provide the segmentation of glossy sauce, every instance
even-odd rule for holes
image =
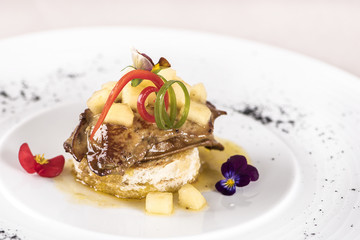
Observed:
[[[93,189],[77,181],[72,171],[72,161],[67,161],[62,174],[54,179],[57,187],[68,194],[70,198],[70,201],[82,204],[88,204],[103,207],[113,207],[117,208],[122,207],[130,207],[144,209],[145,207],[145,200],[127,199],[120,199],[116,197],[96,191]],[[246,156],[249,159],[245,151],[239,146],[230,141],[222,139],[216,139],[224,145],[225,151],[209,150],[203,147],[199,148],[200,159],[202,164],[198,178],[196,182],[192,183],[198,190],[202,192],[215,190],[214,186],[216,182],[223,178],[221,171],[221,165],[231,156],[237,154]],[[177,193],[173,196],[175,197],[174,205],[177,209]]]

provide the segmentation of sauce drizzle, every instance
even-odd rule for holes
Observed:
[[[145,209],[145,200],[127,199],[120,199],[114,196],[97,191],[92,188],[87,186],[76,180],[72,171],[73,165],[72,161],[66,161],[66,163],[62,174],[54,179],[57,187],[64,192],[70,195],[70,201],[80,204],[87,204],[99,207],[114,208],[128,207],[141,209]],[[249,160],[248,156],[242,148],[236,144],[228,140],[216,138],[217,140],[224,145],[225,151],[209,150],[204,147],[200,147],[199,150],[200,160],[202,164],[198,178],[193,184],[200,192],[212,191],[215,190],[215,183],[223,178],[221,171],[221,165],[231,156],[236,154],[243,155]],[[178,208],[178,204],[174,202],[175,208]],[[174,196],[176,202],[176,193]]]

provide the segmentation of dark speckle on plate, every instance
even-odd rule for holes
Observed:
[[[3,240],[19,240],[23,239],[23,238],[19,236],[16,230],[4,229],[0,227],[0,239]]]

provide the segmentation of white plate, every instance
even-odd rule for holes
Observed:
[[[20,229],[23,235],[30,239],[112,239],[168,237],[194,239],[232,239],[239,237],[250,239],[355,239],[360,233],[359,167],[360,111],[357,105],[360,94],[360,81],[353,76],[320,62],[286,51],[242,40],[200,33],[162,29],[126,28],[96,28],[56,31],[31,35],[0,41],[0,65],[5,67],[1,68],[0,75],[1,132],[3,136],[0,145],[0,220]],[[56,187],[53,180],[26,174],[18,165],[17,152],[21,143],[28,142],[34,152],[44,152],[48,157],[63,153],[62,144],[77,123],[78,114],[84,109],[86,98],[104,82],[116,80],[121,69],[131,63],[129,49],[132,45],[156,59],[162,56],[167,58],[180,76],[191,84],[202,82],[206,85],[209,100],[219,107],[228,110],[229,116],[220,118],[216,123],[216,135],[233,140],[246,149],[260,173],[260,179],[237,192],[233,197],[226,197],[216,192],[204,193],[210,207],[202,212],[190,212],[178,210],[170,217],[148,216],[138,209],[124,208],[103,208],[75,203],[63,192]]]

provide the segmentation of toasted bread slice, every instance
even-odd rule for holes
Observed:
[[[99,191],[113,195],[122,198],[140,199],[146,197],[147,193],[156,191],[165,192],[173,192],[177,190],[187,183],[190,183],[196,180],[200,167],[200,162],[199,153],[197,148],[193,148],[158,160],[143,162],[133,166],[127,170],[124,175],[110,174],[111,175],[101,176],[97,175],[89,169],[86,159],[83,159],[80,163],[74,160],[74,169],[77,179],[83,183]]]

